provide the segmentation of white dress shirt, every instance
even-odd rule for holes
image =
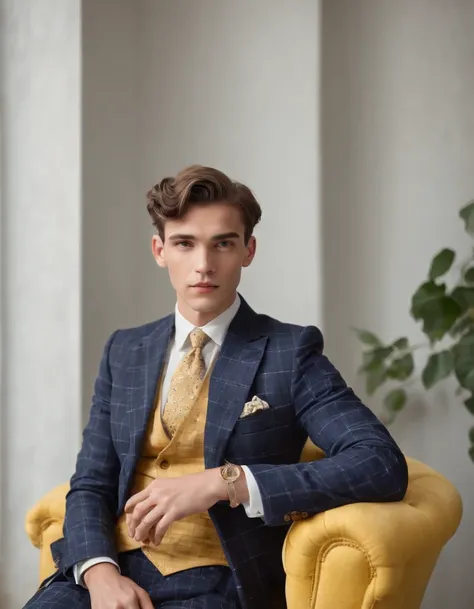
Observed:
[[[175,333],[167,354],[166,369],[162,386],[162,398],[160,406],[163,412],[166,402],[172,376],[179,363],[191,347],[189,336],[195,326],[183,317],[176,304],[175,313]],[[240,299],[238,295],[232,305],[220,315],[200,328],[211,338],[202,349],[206,370],[217,356],[224,341],[229,326],[240,306]],[[246,466],[241,466],[245,473],[249,494],[249,501],[242,504],[249,518],[263,517],[263,504],[260,492],[254,477]],[[83,585],[83,575],[87,569],[101,562],[108,562],[118,566],[110,557],[97,557],[75,564],[73,570],[76,583]]]

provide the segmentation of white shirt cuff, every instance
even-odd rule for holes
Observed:
[[[73,567],[73,571],[74,577],[76,584],[87,588],[84,582],[83,577],[86,570],[93,566],[97,564],[104,563],[110,563],[115,565],[120,572],[119,565],[115,561],[108,557],[97,557],[90,559],[76,563]]]
[[[242,504],[249,518],[254,518],[259,517],[263,518],[264,514],[263,503],[260,491],[254,476],[247,466],[242,466],[246,479],[249,495],[249,501]]]

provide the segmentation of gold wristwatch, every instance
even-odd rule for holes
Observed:
[[[235,486],[235,483],[239,478],[241,474],[241,469],[236,465],[226,462],[224,466],[221,467],[220,472],[221,477],[226,484],[231,508],[239,507],[240,503],[237,499],[237,494]]]

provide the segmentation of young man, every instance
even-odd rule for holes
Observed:
[[[52,547],[59,569],[27,605],[27,609],[151,609],[156,606],[171,609],[283,609],[286,605],[281,552],[290,522],[351,502],[402,500],[407,486],[406,461],[386,429],[354,394],[323,354],[323,339],[319,329],[287,324],[254,312],[237,291],[242,269],[252,264],[257,244],[252,232],[262,213],[250,190],[216,170],[196,165],[160,182],[148,194],[148,210],[158,233],[152,239],[152,252],[159,266],[167,268],[177,299],[175,314],[145,326],[114,332],[105,346],[89,418],[67,500],[64,537]],[[299,464],[300,453],[308,437],[326,453],[325,460]]]

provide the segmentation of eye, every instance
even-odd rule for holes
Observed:
[[[227,249],[233,246],[235,244],[231,241],[227,240],[223,240],[217,244],[219,248],[223,249]]]
[[[175,247],[176,246],[182,249],[187,249],[191,247],[192,247],[192,243],[189,241],[179,241],[175,243]]]

